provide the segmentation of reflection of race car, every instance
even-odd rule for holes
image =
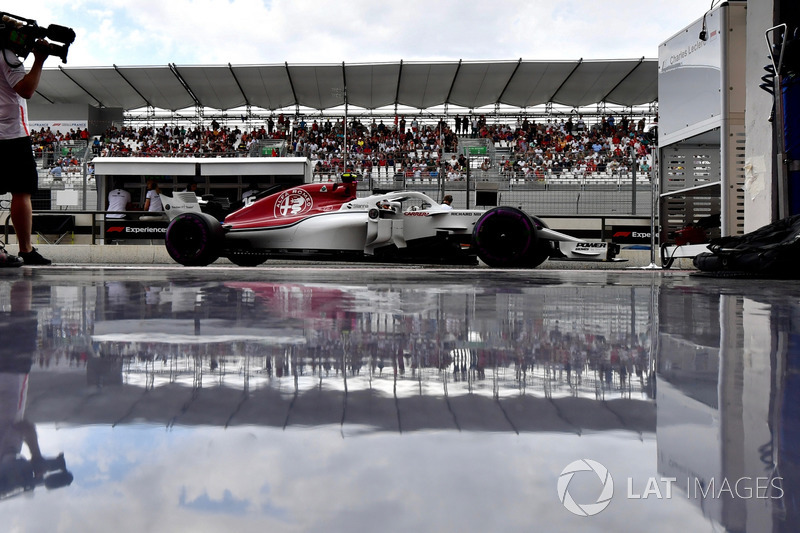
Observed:
[[[399,191],[357,198],[355,182],[348,180],[342,183],[315,183],[290,188],[259,199],[226,216],[223,222],[202,211],[194,194],[178,193],[173,197],[163,197],[165,209],[171,221],[165,236],[167,251],[175,261],[184,265],[207,265],[224,256],[239,266],[255,266],[270,258],[310,258],[349,259],[453,264],[476,263],[476,256],[490,266],[534,268],[548,258],[583,260],[613,260],[619,247],[603,242],[589,242],[551,230],[540,220],[514,207],[496,207],[487,211],[448,209],[421,192]]]

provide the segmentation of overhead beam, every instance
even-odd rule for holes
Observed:
[[[238,88],[244,99],[247,106],[251,105],[250,101],[242,86],[237,77],[231,63],[228,63],[228,68]]]
[[[194,102],[197,107],[204,107],[194,93],[189,85],[185,80],[180,74],[175,64],[170,62],[169,67],[170,69],[187,92],[190,96]]]
[[[116,64],[112,64],[115,71],[131,88],[135,92],[143,99],[148,107],[154,107],[152,103],[138,90],[136,86],[127,79]]]
[[[348,103],[347,88],[347,80],[345,62],[342,62],[342,68],[343,88],[344,100],[344,104],[347,108]]]
[[[575,66],[571,71],[569,75],[567,75],[559,86],[550,97],[549,97],[547,101],[552,104],[556,96],[567,82],[581,65],[583,61],[583,58],[580,58],[577,62]]]
[[[395,94],[394,104],[396,109],[399,102],[399,94],[402,77],[403,67],[403,61],[401,58],[399,65],[397,83]]]
[[[88,90],[79,83],[73,78],[58,64],[58,69],[71,81],[82,90],[89,96],[96,101],[99,106],[103,107],[103,103],[97,98]]]
[[[458,76],[462,65],[463,60],[459,59],[455,74],[454,75],[450,87],[449,87],[447,96],[444,103],[449,104],[450,102],[450,98]]]
[[[605,102],[610,94],[611,94],[629,77],[643,64],[645,58],[646,57],[642,56],[637,64],[610,90],[602,97],[601,101]]]
[[[293,97],[294,103],[295,105],[299,105],[299,104],[294,84],[289,67],[288,62],[284,63],[287,76],[289,82]]]
[[[38,90],[34,92],[49,103],[54,105],[54,101],[49,98],[39,91]]]
[[[507,81],[503,88],[503,89],[498,97],[498,103],[503,103],[503,98],[505,93],[520,67],[522,62],[522,58],[520,58],[517,63],[514,70]]]

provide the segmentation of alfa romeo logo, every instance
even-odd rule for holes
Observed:
[[[579,516],[593,516],[604,510],[609,504],[613,495],[613,480],[609,472],[601,463],[588,459],[581,459],[571,463],[563,469],[558,480],[557,487],[559,499],[566,509]],[[575,473],[584,471],[593,471],[598,477],[602,484],[602,491],[594,503],[579,504],[571,496],[568,489]]]
[[[302,214],[310,210],[314,204],[312,198],[305,190],[299,189],[291,189],[282,193],[276,201],[275,206],[274,216],[279,217],[284,217]]]

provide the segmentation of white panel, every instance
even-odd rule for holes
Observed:
[[[272,157],[268,158],[240,158],[212,160],[208,159],[200,161],[201,175],[204,176],[271,175],[304,176],[309,163],[306,158],[299,158]]]
[[[177,159],[163,158],[159,159],[151,158],[129,157],[108,158],[98,157],[93,160],[96,175],[100,176],[107,175],[134,175],[138,176],[145,175],[194,176],[197,159]]]
[[[659,144],[666,144],[672,135],[688,130],[682,137],[686,138],[702,131],[710,120],[718,119],[722,111],[720,89],[721,85],[722,39],[720,33],[722,18],[720,10],[724,8],[717,8],[705,17],[697,20],[659,46],[658,90],[659,110]],[[704,23],[708,37],[707,41],[702,41],[699,36]]]

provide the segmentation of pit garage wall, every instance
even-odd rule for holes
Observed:
[[[745,176],[743,201],[745,218],[744,231],[749,232],[767,224],[778,218],[776,208],[775,180],[777,179],[775,139],[772,124],[768,119],[772,110],[773,97],[758,86],[762,83],[761,78],[765,73],[764,67],[770,62],[764,33],[773,26],[775,3],[771,1],[748,2],[747,17],[746,83],[747,88],[746,99],[745,127],[746,139],[744,172]]]

